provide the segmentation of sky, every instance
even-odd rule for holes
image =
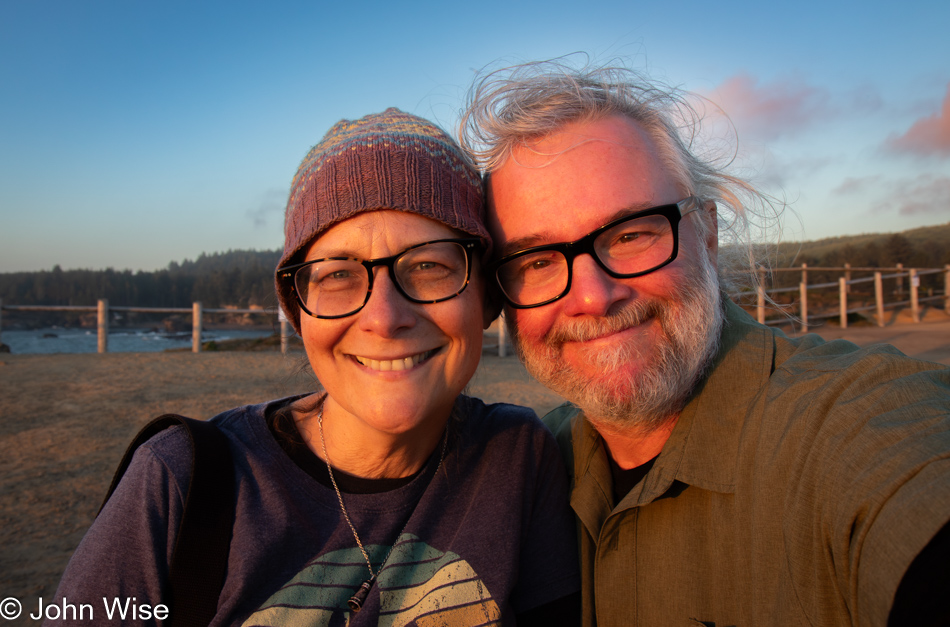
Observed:
[[[151,271],[197,256],[235,249],[273,250],[282,247],[283,210],[292,176],[304,155],[337,120],[356,118],[394,106],[432,120],[453,133],[469,84],[481,69],[571,55],[570,60],[620,63],[695,94],[713,121],[724,110],[734,129],[709,123],[711,145],[735,157],[732,167],[766,192],[787,202],[784,240],[796,241],[874,232],[890,232],[950,222],[950,3],[945,0],[762,2],[681,0],[675,3],[487,0],[479,2],[280,2],[145,0],[3,0],[0,4],[0,272],[82,268]]]

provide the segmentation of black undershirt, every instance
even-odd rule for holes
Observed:
[[[608,455],[613,482],[613,489],[614,507],[630,492],[630,490],[643,479],[653,466],[657,458],[656,456],[643,464],[627,470],[621,469],[614,460]]]
[[[270,431],[279,445],[296,465],[321,484],[332,489],[333,485],[328,471],[326,462],[313,453],[302,437],[289,410],[284,407],[267,408],[266,420]],[[408,484],[421,473],[425,465],[420,470],[407,477],[371,479],[359,477],[334,468],[334,476],[341,492],[352,494],[374,494],[395,490]]]
[[[315,455],[306,443],[297,428],[288,405],[269,407],[265,416],[269,430],[279,445],[295,464],[315,480],[329,488],[333,487],[326,462]],[[579,591],[516,615],[517,623],[520,627],[575,627],[580,624],[581,596]],[[351,494],[377,494],[397,489],[411,482],[424,469],[424,465],[420,470],[408,477],[396,478],[369,479],[354,476],[334,468],[333,473],[340,491]]]

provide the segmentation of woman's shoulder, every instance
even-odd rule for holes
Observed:
[[[252,450],[266,448],[268,430],[265,417],[269,407],[285,403],[289,399],[281,399],[262,403],[237,407],[222,412],[205,421],[215,426],[224,436],[232,450],[239,449]],[[181,475],[190,469],[193,452],[193,444],[192,437],[183,425],[173,425],[160,431],[143,443],[136,453],[153,456],[162,462],[176,475]]]

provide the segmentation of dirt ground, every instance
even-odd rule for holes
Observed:
[[[304,367],[304,353],[226,352],[222,353],[135,353],[34,355],[0,355],[0,600],[13,596],[35,611],[37,597],[51,597],[70,555],[94,517],[125,448],[139,428],[158,415],[172,412],[205,419],[231,407],[286,396],[315,388],[312,376]],[[543,413],[563,401],[529,378],[517,358],[492,356],[487,353],[467,392],[489,401],[506,401],[530,406]],[[5,621],[7,625],[34,625],[25,611],[18,621]]]
[[[205,419],[225,409],[314,389],[302,352],[225,352],[193,354],[186,353],[127,353],[68,355],[0,355],[0,599],[19,598],[27,610],[41,596],[50,598],[72,551],[93,519],[127,443],[142,425],[160,414],[172,412]],[[900,317],[888,321],[887,327],[861,326],[843,330],[832,323],[813,329],[830,339],[841,337],[863,344],[891,342],[909,355],[950,365],[950,318],[938,311],[930,311],[921,324],[910,324]],[[542,415],[562,400],[529,378],[515,356],[497,357],[495,346],[488,346],[468,393],[490,401],[505,401],[531,406]],[[22,617],[8,625],[35,625],[34,621]]]

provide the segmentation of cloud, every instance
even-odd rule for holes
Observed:
[[[264,192],[261,196],[257,207],[246,212],[247,217],[251,219],[255,227],[260,228],[267,227],[269,218],[276,215],[280,216],[284,209],[288,194],[287,189],[270,188]]]
[[[721,106],[726,115],[730,117],[741,134],[745,134],[759,140],[773,140],[783,135],[797,133],[832,117],[835,112],[829,104],[830,97],[827,90],[805,84],[801,79],[792,77],[777,80],[769,84],[760,84],[757,78],[747,74],[740,74],[726,80],[706,95],[713,102]]]
[[[922,175],[913,180],[905,182],[897,192],[894,204],[898,207],[898,212],[902,215],[908,216],[929,215],[941,215],[950,217],[950,177],[935,177],[931,175]]]
[[[903,135],[891,136],[885,143],[885,148],[893,152],[904,153],[920,156],[950,156],[950,84],[948,84],[947,93],[943,101],[941,110],[934,114],[917,120]]]
[[[950,177],[936,175],[927,173],[911,178],[889,179],[881,175],[845,178],[840,185],[831,191],[832,196],[847,196],[857,200],[872,199],[866,203],[866,215],[899,215],[909,217],[922,217],[933,216],[950,221]]]
[[[922,174],[914,178],[887,180],[880,176],[846,179],[833,193],[859,194],[876,199],[868,204],[868,213],[876,215],[893,214],[910,217],[935,216],[941,219],[950,219],[950,177],[930,174]]]
[[[859,194],[871,191],[877,188],[882,181],[882,177],[878,175],[863,177],[848,177],[836,188],[830,192],[834,195],[846,195]]]

